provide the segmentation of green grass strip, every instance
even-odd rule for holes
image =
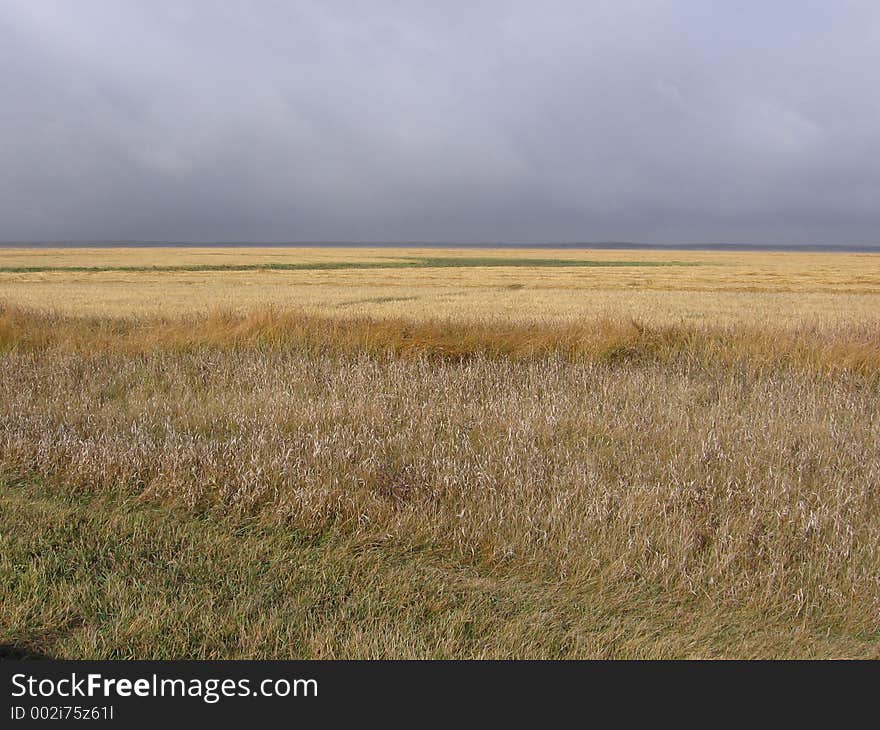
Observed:
[[[599,261],[595,260],[539,259],[478,257],[425,257],[404,261],[382,262],[326,262],[292,263],[228,264],[207,264],[160,266],[0,266],[0,273],[90,272],[171,272],[254,271],[321,271],[375,269],[392,269],[506,267],[557,268],[572,267],[585,268],[699,266],[699,262],[659,261]]]

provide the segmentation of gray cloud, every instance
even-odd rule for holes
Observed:
[[[880,6],[873,2],[650,0],[582,2],[252,2],[0,0],[0,239],[567,241],[608,239],[671,242],[880,243]]]

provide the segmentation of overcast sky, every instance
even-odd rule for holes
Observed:
[[[125,0],[0,0],[0,240],[111,239],[219,241],[393,240],[530,242],[628,240],[651,242],[880,243],[880,2],[796,0],[623,0],[564,2],[441,1],[353,2]]]

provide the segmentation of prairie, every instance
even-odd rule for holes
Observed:
[[[683,251],[367,249],[348,248],[158,249],[0,249],[0,300],[22,306],[79,315],[126,316],[159,315],[174,316],[222,310],[242,313],[274,305],[329,317],[369,316],[419,319],[492,320],[560,323],[607,317],[630,317],[647,324],[764,324],[829,327],[880,321],[880,256],[868,254],[732,253]]]
[[[378,253],[352,250],[239,252],[150,251],[86,254],[76,251],[0,255],[0,268],[135,267],[139,270],[1,273],[7,303],[0,307],[0,642],[7,653],[72,657],[317,658],[880,657],[880,343],[873,257],[624,251],[534,253],[532,265],[461,262],[485,253],[383,250],[409,268],[359,269],[154,271],[145,267],[242,266],[243,262],[307,264],[373,263]],[[425,303],[430,282],[473,292],[459,310]],[[375,294],[366,281],[400,298],[343,308],[328,303],[330,287],[354,300]],[[595,291],[619,292],[618,308],[572,309],[566,303]],[[128,279],[125,304],[109,304],[100,277]],[[266,292],[257,284],[245,305],[238,276],[284,280]],[[508,315],[500,287],[519,281],[524,304]],[[189,298],[162,300],[189,276],[205,278]],[[413,260],[449,254],[458,266],[411,265]],[[313,287],[312,304],[283,297]],[[578,267],[547,263],[567,256],[581,256]],[[688,317],[689,307],[707,307],[708,317]],[[75,298],[76,286],[94,295],[88,303]],[[30,301],[37,285],[53,295]]]

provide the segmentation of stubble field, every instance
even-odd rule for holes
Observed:
[[[880,642],[880,259],[867,255],[615,251],[267,250],[0,251],[0,643],[7,654],[84,657],[879,657]]]

